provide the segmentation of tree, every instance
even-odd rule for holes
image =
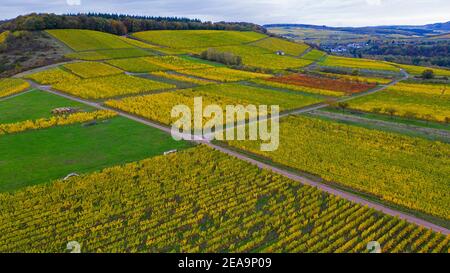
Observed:
[[[386,108],[385,111],[387,113],[390,115],[391,119],[394,117],[395,113],[397,113],[397,110],[394,108]]]
[[[340,107],[343,113],[344,113],[347,108],[348,108],[349,104],[346,102],[339,102],[338,105],[339,109]]]
[[[434,71],[430,69],[427,69],[423,71],[422,74],[422,78],[425,79],[433,79],[434,77]]]

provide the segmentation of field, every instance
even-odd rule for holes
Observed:
[[[423,71],[429,69],[433,71],[436,76],[440,76],[449,77],[450,75],[450,70],[443,69],[431,68],[418,66],[399,64],[394,64],[397,66],[405,70],[409,73],[415,75],[421,75]]]
[[[41,118],[48,118],[52,116],[51,111],[56,108],[61,107],[70,107],[78,109],[82,111],[90,111],[94,108],[73,101],[38,90],[35,90],[10,99],[0,102],[0,124],[9,123],[13,123],[28,120],[33,120]],[[17,109],[21,109],[21,111],[17,111]]]
[[[198,78],[196,78],[181,74],[177,73],[173,73],[162,71],[158,71],[156,72],[152,72],[151,75],[152,75],[178,81],[190,83],[197,85],[203,85],[214,84],[214,82]]]
[[[42,85],[50,85],[59,83],[72,82],[80,81],[82,79],[81,78],[67,71],[60,68],[54,68],[35,73],[25,76],[25,78],[30,79]]]
[[[88,126],[76,124],[14,134],[1,136],[0,147],[2,154],[2,164],[0,164],[0,172],[2,179],[0,183],[0,191],[14,191],[26,186],[48,182],[52,180],[61,178],[72,172],[84,173],[100,169],[109,166],[133,161],[160,154],[168,150],[186,147],[186,142],[176,142],[169,136],[157,130],[121,117],[117,117],[104,122],[100,122],[96,125]]]
[[[236,84],[221,84],[217,85],[210,85],[198,87],[191,89],[181,90],[174,92],[162,93],[144,96],[127,98],[120,100],[111,100],[106,102],[106,105],[150,119],[168,125],[172,124],[177,119],[172,119],[170,115],[172,107],[180,104],[187,105],[193,110],[194,97],[202,97],[204,106],[216,104],[225,108],[226,105],[235,105],[239,104],[245,106],[249,104],[260,105],[280,105],[280,111],[303,107],[304,106],[320,102],[319,98],[298,94]]]
[[[259,147],[259,141],[233,141],[227,142],[232,146],[249,151],[268,158],[277,163],[320,176],[327,181],[333,182],[367,193],[374,195],[385,201],[434,215],[446,220],[450,219],[450,210],[448,206],[450,202],[450,186],[448,178],[450,174],[450,145],[402,135],[331,122],[313,118],[299,117],[291,117],[281,119],[280,130],[280,148],[274,152],[260,152]]]
[[[264,80],[259,79],[255,79],[250,81],[259,85],[282,89],[295,91],[316,95],[330,97],[337,97],[344,96],[348,93],[321,89],[308,87],[290,84],[282,83],[274,81]]]
[[[95,122],[106,119],[111,118],[117,115],[116,112],[105,110],[98,110],[100,111],[86,112],[79,112],[68,115],[53,116],[48,118],[42,118],[34,120],[27,120],[14,123],[0,124],[0,135],[10,134],[14,134],[26,131],[33,130],[39,130],[57,126],[62,126],[79,123],[84,123]]]
[[[349,58],[334,56],[327,56],[323,61],[319,62],[319,65],[331,67],[342,67],[359,69],[368,70],[378,70],[394,72],[399,72],[399,69],[394,66],[390,64],[385,62],[377,61],[366,59],[361,59]]]
[[[369,241],[377,240],[383,245],[383,252],[448,252],[450,245],[448,238],[443,236],[327,194],[316,189],[260,169],[206,147],[201,146],[170,155],[157,157],[126,165],[111,168],[65,182],[59,181],[49,185],[33,187],[10,195],[0,194],[0,224],[3,231],[0,235],[0,252],[64,252],[67,242],[74,240],[80,242],[83,252],[238,252],[366,252],[366,246]]]
[[[166,26],[164,18],[146,19],[137,16],[133,21],[117,22],[127,27],[129,35],[120,36],[91,30],[65,29],[30,31],[30,35],[43,34],[48,41],[35,40],[36,47],[49,45],[49,55],[19,49],[31,56],[40,56],[43,62],[22,67],[20,61],[14,69],[15,76],[0,79],[0,252],[65,252],[68,241],[79,241],[83,252],[293,252],[367,252],[367,242],[379,241],[383,252],[450,252],[450,128],[450,95],[445,77],[450,75],[447,70],[433,68],[436,80],[424,80],[417,76],[426,68],[366,59],[331,56],[305,43],[297,43],[256,32],[219,30],[168,30],[136,31],[153,28],[202,28],[201,22],[170,21]],[[190,113],[191,126],[182,128],[197,133],[197,129],[212,129],[222,119],[227,125],[273,113],[269,106],[278,105],[281,113],[279,139],[273,123],[268,124],[272,143],[279,143],[278,150],[264,151],[264,126],[257,126],[259,139],[245,133],[246,140],[221,140],[219,132],[230,137],[227,130],[215,132],[215,140],[198,139],[193,142],[177,141],[166,131],[183,116],[173,108],[180,105]],[[242,57],[242,64],[226,65],[229,59],[237,59],[229,54],[208,54],[211,60],[201,59],[199,54],[210,48]],[[258,29],[257,25],[217,23],[217,29]],[[204,112],[202,118],[195,119],[194,104],[201,98]],[[28,28],[40,22],[20,19],[18,27]],[[65,107],[75,109],[60,115],[52,114],[52,110]],[[97,23],[96,19],[80,23],[77,27]],[[91,29],[106,29],[108,25],[94,25]],[[119,19],[97,19],[108,24]],[[8,21],[8,30],[16,27],[12,21]],[[229,113],[243,108],[245,113]],[[65,180],[70,173],[80,174]],[[217,106],[225,111],[218,114]],[[268,106],[268,113],[260,106]]]
[[[89,30],[84,30],[72,29],[70,30],[64,29],[62,30],[47,30],[48,33],[56,38],[61,41],[69,47],[75,51],[87,51],[94,50],[115,49],[134,48],[134,46],[126,42],[118,37],[118,36],[102,32],[95,31]]]
[[[141,58],[119,59],[111,60],[107,61],[107,63],[114,66],[129,72],[138,73],[143,73],[156,71],[167,70],[167,69],[149,61],[149,57],[141,57]]]
[[[5,97],[19,93],[26,90],[26,89],[30,88],[30,87],[29,83],[21,79],[10,78],[6,78],[4,79],[0,79],[0,98]]]
[[[224,67],[213,67],[215,68],[201,69],[183,70],[179,72],[184,74],[202,78],[205,79],[223,82],[232,82],[252,79],[263,78],[267,78],[272,76],[267,74],[256,73],[239,70],[235,70]]]
[[[299,56],[300,55],[306,50],[310,47],[309,46],[305,44],[292,42],[277,38],[270,37],[265,39],[264,39],[251,43],[250,45],[266,49],[274,53],[277,51],[283,51],[287,54],[295,56]]]
[[[355,82],[368,83],[383,84],[387,84],[393,80],[389,78],[382,78],[362,76],[349,75],[343,74],[339,74],[324,72],[315,72],[320,74],[321,75],[338,79],[343,79]]]
[[[8,36],[10,32],[8,31],[4,31],[0,33],[0,44],[1,44],[5,41]]]
[[[82,78],[88,78],[101,77],[115,75],[123,73],[123,71],[121,70],[106,64],[97,62],[79,62],[77,63],[72,63],[63,65],[63,67],[69,70],[74,74]]]
[[[113,59],[134,58],[139,57],[150,56],[155,55],[148,51],[138,48],[126,48],[124,49],[111,49],[91,51],[86,51],[74,53],[67,54],[66,57],[72,59],[84,60],[89,61],[108,60]]]
[[[237,46],[227,46],[214,48],[220,52],[230,52],[236,55],[241,57],[243,64],[247,66],[263,68],[270,69],[277,69],[298,68],[306,66],[312,63],[312,61],[296,58],[289,56],[280,56],[267,49],[257,47],[249,45],[241,45]],[[207,49],[208,48],[196,48],[191,51],[198,54]]]
[[[310,51],[309,52],[302,56],[302,60],[303,59],[314,61],[319,61],[326,56],[326,53],[315,49],[314,49]]]
[[[175,88],[176,86],[164,83],[127,75],[123,74],[106,77],[71,81],[66,81],[54,84],[53,87],[57,90],[74,95],[79,97],[91,99],[103,99],[118,96],[136,94],[159,90]]]
[[[267,36],[259,33],[253,32],[223,31],[199,30],[179,30],[175,31],[150,31],[134,33],[133,36],[139,39],[153,44],[176,49],[191,48],[214,47],[230,45],[238,45],[255,41],[267,37]]]
[[[156,57],[145,59],[148,61],[154,64],[165,68],[168,70],[175,70],[198,69],[212,68],[213,66],[204,63],[199,61],[195,61],[191,59],[179,57],[177,56],[162,56],[160,57]]]
[[[356,82],[343,79],[335,79],[324,77],[310,76],[303,74],[291,74],[291,75],[269,78],[268,81],[278,82],[278,83],[294,85],[333,91],[342,92],[350,94],[355,93],[366,91],[376,86],[375,84],[371,84],[360,82]]]
[[[349,103],[349,107],[353,109],[367,112],[380,113],[416,119],[420,119],[434,121],[445,122],[446,118],[450,118],[450,93],[447,91],[448,85],[430,84],[414,84],[400,83],[383,91],[366,97],[355,99]]]

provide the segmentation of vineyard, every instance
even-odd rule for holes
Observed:
[[[345,92],[341,92],[321,89],[302,86],[290,84],[282,83],[275,81],[263,80],[257,79],[250,81],[259,85],[266,86],[274,88],[278,88],[286,90],[291,90],[300,92],[305,93],[317,95],[331,97],[336,97],[345,96],[346,94]]]
[[[268,33],[225,29],[263,29],[243,23],[211,23],[179,20],[124,18],[118,19],[101,19],[107,25],[87,27],[93,29],[123,27],[122,36],[87,29],[60,29],[24,31],[45,34],[46,41],[62,48],[43,55],[30,69],[15,64],[14,73],[0,80],[0,252],[65,252],[68,241],[81,242],[82,252],[267,252],[317,253],[367,252],[367,242],[379,241],[383,252],[450,253],[450,237],[445,230],[450,227],[450,150],[449,131],[450,115],[449,70],[330,55],[318,49],[325,47],[293,41]],[[264,115],[264,111],[255,113],[248,107],[245,114],[227,115],[227,107],[267,106],[278,105],[281,113],[278,150],[262,151],[263,140],[213,140],[175,141],[166,129],[182,116],[172,117],[176,105],[186,105],[191,111],[191,128],[215,126],[212,121],[234,117],[241,121]],[[203,110],[212,105],[223,108],[223,116],[215,112],[194,123],[194,99],[200,97]],[[26,29],[35,22],[23,20],[8,26]],[[421,77],[424,69],[434,70],[434,80]],[[309,180],[322,186],[317,188],[305,185]],[[7,32],[0,34],[0,46]],[[222,30],[202,30],[214,27]]]
[[[387,84],[393,80],[389,78],[379,78],[373,77],[359,76],[342,74],[338,74],[323,72],[315,72],[321,75],[338,79],[342,79],[354,82],[364,83],[381,84]]]
[[[191,83],[197,85],[204,85],[213,84],[214,82],[198,78],[196,78],[177,73],[178,74],[162,71],[158,71],[156,72],[152,72],[151,75],[162,77],[168,79],[175,80],[183,82]]]
[[[148,51],[138,48],[126,48],[124,49],[109,49],[103,50],[87,51],[72,53],[67,54],[66,57],[72,59],[82,60],[89,61],[95,61],[115,59],[130,58],[142,57],[147,56],[153,56],[154,54]]]
[[[299,170],[318,175],[324,179],[374,195],[385,201],[428,213],[446,219],[450,219],[450,211],[448,207],[450,200],[449,188],[450,164],[450,145],[433,141],[342,124],[312,118],[291,116],[281,120],[280,129],[280,146],[278,150],[273,152],[261,152],[259,148],[259,141],[233,141],[227,142],[232,146],[264,156],[276,162]]]
[[[296,43],[276,38],[270,37],[271,38],[264,39],[254,42],[249,45],[251,45],[269,50],[273,53],[280,50],[285,52],[285,53],[290,55],[297,56],[301,55],[303,52],[309,48],[309,46],[305,44]]]
[[[278,82],[284,84],[303,86],[313,88],[340,92],[344,92],[349,94],[361,92],[366,91],[376,86],[372,84],[360,82],[355,82],[343,79],[335,79],[324,77],[310,76],[302,74],[291,74],[291,75],[269,78],[268,81]]]
[[[53,68],[55,69],[51,69],[43,71],[42,71],[25,76],[28,79],[30,79],[40,84],[45,85],[50,85],[60,83],[71,82],[75,82],[81,80],[81,78],[69,72],[59,68]]]
[[[31,88],[30,87],[29,83],[20,79],[7,78],[3,79],[0,79],[0,98],[5,97],[22,92],[29,88]]]
[[[89,30],[80,30],[72,29],[68,30],[62,29],[60,30],[47,30],[48,33],[56,38],[61,41],[69,47],[75,51],[103,50],[106,49],[115,49],[134,48],[134,46],[126,42],[118,37],[118,36],[102,32],[95,31]]]
[[[265,35],[254,32],[223,31],[200,30],[183,30],[179,31],[153,31],[139,32],[132,35],[141,40],[154,44],[166,47],[178,49],[191,48],[216,47],[230,45],[238,45],[258,40],[266,37]]]
[[[321,65],[331,67],[341,67],[361,69],[372,70],[382,70],[394,72],[399,72],[398,68],[388,63],[384,62],[366,59],[361,59],[349,58],[333,56],[328,56],[322,61],[318,63]]]
[[[3,31],[5,32],[1,32],[0,35],[0,44],[4,43],[6,39],[10,33],[9,31]]]
[[[148,57],[142,57],[140,58],[121,59],[111,60],[107,61],[107,63],[114,66],[126,71],[136,73],[143,73],[157,71],[167,70],[168,69],[151,62],[150,62]]]
[[[176,86],[164,83],[127,75],[122,74],[106,77],[62,82],[52,85],[57,90],[74,95],[79,97],[91,99],[101,99],[124,95],[136,94],[160,90],[175,88]]]
[[[302,59],[314,61],[318,61],[327,56],[325,52],[314,49],[312,49],[312,50],[308,52],[302,56]]]
[[[63,67],[69,70],[74,74],[82,78],[88,78],[101,77],[115,75],[123,73],[123,71],[114,67],[108,65],[103,63],[93,62],[80,62],[76,63],[65,64]]]
[[[106,105],[123,111],[132,113],[170,126],[176,119],[172,119],[170,115],[172,108],[177,105],[186,105],[193,109],[194,97],[202,97],[204,108],[208,105],[220,105],[224,110],[226,105],[247,105],[251,104],[256,105],[279,105],[281,111],[298,108],[308,105],[320,102],[319,98],[286,92],[274,91],[274,90],[236,84],[221,84],[217,85],[209,85],[198,87],[191,89],[180,90],[175,92],[169,92],[136,97],[132,97],[119,100],[112,100],[106,101]]]
[[[235,70],[224,67],[213,67],[215,68],[199,69],[185,70],[179,71],[184,74],[202,78],[205,79],[223,82],[233,82],[254,79],[266,78],[271,77],[271,75],[251,72],[239,70]]]
[[[384,252],[447,252],[450,246],[449,238],[433,232],[324,193],[316,189],[260,169],[206,147],[201,146],[170,155],[162,156],[108,169],[64,182],[58,181],[48,185],[28,188],[13,194],[0,194],[0,220],[2,232],[0,236],[0,252],[64,252],[67,241],[79,241],[84,252],[364,252],[369,241],[378,240]]]
[[[399,116],[414,119],[419,119],[442,122],[447,122],[450,118],[450,93],[447,89],[448,85],[430,84],[412,84],[400,83],[388,89],[368,97],[360,98],[352,101],[348,106],[353,109],[367,112],[378,113],[394,116]]]
[[[229,52],[241,57],[243,64],[247,66],[263,68],[272,69],[278,69],[297,68],[304,67],[312,63],[313,61],[297,58],[289,56],[280,56],[267,49],[257,47],[249,45],[241,45],[237,46],[227,46],[214,48],[219,52]],[[191,50],[191,52],[199,54],[208,48],[197,48]]]
[[[55,126],[61,126],[70,124],[79,123],[95,120],[101,120],[111,118],[117,115],[115,112],[104,110],[105,111],[88,112],[84,112],[76,113],[65,116],[55,116],[48,118],[43,118],[35,120],[29,120],[8,124],[0,124],[0,136],[4,134],[12,134],[29,130],[34,130],[47,128]]]
[[[431,68],[418,66],[399,64],[395,64],[395,66],[397,66],[405,70],[409,73],[415,75],[421,75],[425,70],[429,69],[433,71],[435,75],[439,76],[443,76],[446,77],[450,76],[450,70],[443,69]]]

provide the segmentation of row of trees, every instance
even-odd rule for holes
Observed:
[[[129,32],[134,32],[150,30],[177,30],[200,29],[223,30],[254,31],[265,33],[267,31],[262,27],[256,24],[241,22],[232,23],[226,22],[219,22],[215,23],[209,22],[202,22],[197,19],[193,19],[173,17],[154,17],[134,16],[114,14],[100,14],[96,13],[60,15],[43,13],[39,14],[34,13],[27,15],[18,17],[0,24],[0,32],[6,30],[14,31],[21,30],[26,30],[30,31],[50,29],[87,29],[101,31],[119,35],[123,35]]]
[[[242,58],[230,52],[222,52],[217,50],[213,48],[209,48],[201,53],[200,56],[201,58],[206,60],[213,61],[221,63],[228,65],[238,66],[242,65]]]

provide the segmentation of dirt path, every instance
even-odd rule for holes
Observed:
[[[13,76],[13,78],[22,78],[28,75],[54,68],[58,67],[65,64],[73,63],[78,62],[83,62],[80,60],[73,60],[75,61],[70,61],[57,63],[29,70],[22,72]]]

